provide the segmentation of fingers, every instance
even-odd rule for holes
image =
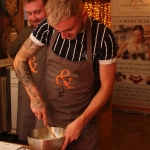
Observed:
[[[61,150],[65,150],[67,146],[69,143],[68,139],[66,137],[63,144],[63,145],[61,149]]]
[[[35,117],[36,116],[38,120],[42,120],[43,116],[44,115],[40,112],[42,111],[36,111],[35,113]]]
[[[43,120],[44,124],[44,126],[47,126],[47,117],[45,108],[41,109],[43,110],[39,110],[34,112],[36,117],[37,117],[38,120]]]
[[[43,120],[44,124],[44,126],[47,126],[47,119],[45,105],[42,99],[40,98],[42,97],[36,97],[35,99],[31,100],[31,108],[33,112],[37,118],[39,120]]]
[[[78,139],[78,137],[70,138],[72,137],[68,138],[66,136],[61,150],[65,150],[68,144],[72,143],[73,141]]]
[[[43,119],[42,119],[44,123],[44,126],[47,126],[47,117],[46,113],[43,115]]]

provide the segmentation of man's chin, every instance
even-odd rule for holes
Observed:
[[[33,23],[35,24],[31,24],[34,28],[40,23]]]
[[[76,35],[72,36],[66,38],[69,40],[73,40],[78,36]]]
[[[76,38],[73,38],[67,37],[68,40],[74,40]]]

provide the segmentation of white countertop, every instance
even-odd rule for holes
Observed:
[[[11,143],[0,141],[0,150],[31,150],[29,146],[28,145],[24,145],[13,143]]]

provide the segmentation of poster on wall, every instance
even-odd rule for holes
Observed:
[[[119,12],[118,16],[112,16],[112,20],[111,18],[112,23],[111,27],[115,37],[118,45],[117,58],[116,80],[112,98],[112,106],[113,110],[145,114],[150,114],[150,58],[150,18],[146,16],[143,17],[139,16],[123,16],[121,17]],[[118,4],[128,3],[125,1],[120,2],[119,0]],[[141,1],[135,1],[139,3],[141,2],[141,3],[145,0]],[[112,1],[112,3],[117,1],[115,0],[113,1],[113,0]],[[127,10],[121,10],[123,11],[121,12],[125,11]],[[141,11],[140,8],[139,11]]]
[[[111,0],[111,15],[114,16],[149,16],[150,11],[149,7],[150,9],[150,1],[148,0]]]

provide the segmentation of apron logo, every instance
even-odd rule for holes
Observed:
[[[70,84],[73,78],[66,78],[68,79],[64,78],[70,75],[70,71],[66,69],[62,70],[59,76],[56,76],[56,80],[55,78],[57,85],[62,86],[67,86],[65,87],[72,89],[70,88],[74,88],[74,86],[70,86],[69,84]],[[62,80],[63,84],[60,83]]]
[[[31,58],[28,62],[30,68],[33,73],[37,73],[39,71],[35,70],[35,69],[37,65],[37,63],[34,63],[36,59],[35,55],[34,57]]]

